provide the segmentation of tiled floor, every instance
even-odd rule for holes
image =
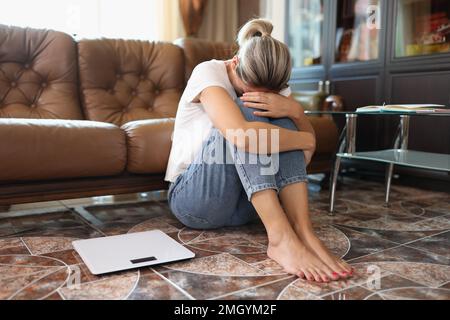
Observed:
[[[0,299],[334,299],[450,299],[450,195],[393,185],[390,207],[383,207],[383,184],[346,178],[337,195],[337,214],[334,218],[327,215],[328,195],[326,191],[310,192],[311,211],[317,232],[334,253],[349,261],[358,270],[351,280],[320,284],[310,283],[285,274],[276,263],[265,256],[267,240],[263,227],[259,223],[238,228],[202,232],[187,229],[172,217],[166,203],[160,200],[165,193],[106,197],[14,206],[7,212],[0,213]],[[91,274],[71,246],[71,240],[141,231],[159,228],[196,253],[198,257],[190,261],[98,277]]]

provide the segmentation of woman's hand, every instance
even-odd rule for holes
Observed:
[[[273,118],[281,118],[288,117],[292,119],[298,118],[304,111],[302,107],[297,103],[293,100],[279,94],[274,93],[262,92],[248,92],[243,95],[240,99],[244,102],[244,106],[262,110],[260,111],[256,111],[253,113],[257,116]]]

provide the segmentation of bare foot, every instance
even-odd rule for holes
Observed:
[[[336,275],[333,275],[333,271],[306,247],[297,236],[292,229],[290,231],[279,234],[274,237],[269,237],[269,243],[267,253],[269,257],[281,265],[287,273],[295,275],[301,278],[305,278],[310,281],[324,282],[328,282],[331,280],[336,280]]]
[[[334,273],[334,275],[338,274],[342,278],[347,278],[353,275],[354,270],[351,266],[341,259],[333,255],[319,238],[315,234],[313,230],[309,228],[295,228],[295,232],[309,250],[317,255]]]

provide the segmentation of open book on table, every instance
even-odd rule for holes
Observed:
[[[444,105],[430,104],[391,104],[393,105],[373,106],[368,106],[359,108],[355,111],[360,112],[413,112],[411,113],[420,112],[450,112],[450,108],[448,108]]]

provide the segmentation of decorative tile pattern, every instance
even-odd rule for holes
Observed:
[[[192,261],[181,262],[168,265],[166,268],[173,270],[177,270],[199,274],[223,276],[260,276],[265,274],[263,271],[244,262],[234,256],[227,253],[224,253],[196,259]]]
[[[365,298],[369,300],[380,298],[384,300],[450,300],[450,289],[421,288],[413,287],[407,287],[405,288],[399,288],[391,289],[375,293]]]
[[[44,299],[53,294],[67,282],[69,275],[69,270],[67,265],[58,260],[46,257],[25,255],[5,255],[0,257],[0,299],[16,299],[20,300],[25,299]]]
[[[72,245],[72,241],[77,240],[77,238],[57,237],[23,237],[22,240],[27,247],[33,255],[41,255],[49,253],[68,250],[73,249]]]
[[[139,272],[131,272],[124,274],[103,278],[96,281],[86,282],[79,285],[65,286],[59,292],[64,299],[79,300],[97,300],[106,299],[111,300],[126,299],[132,293],[136,286],[139,279]]]
[[[337,216],[328,216],[328,191],[309,192],[311,214],[315,231],[333,253],[345,259],[355,267],[357,273],[350,279],[324,284],[308,282],[286,274],[278,264],[267,257],[267,238],[263,224],[259,222],[240,227],[204,231],[185,228],[171,213],[162,193],[70,200],[46,204],[19,206],[0,218],[0,299],[46,299],[50,300],[75,299],[253,299],[351,300],[356,299],[378,300],[383,299],[450,299],[450,200],[449,194],[396,185],[392,186],[391,204],[384,206],[384,185],[375,182],[354,180],[346,177],[338,192],[336,204]],[[196,259],[166,265],[99,276],[92,275],[70,243],[74,240],[143,231],[160,229],[196,253]]]

